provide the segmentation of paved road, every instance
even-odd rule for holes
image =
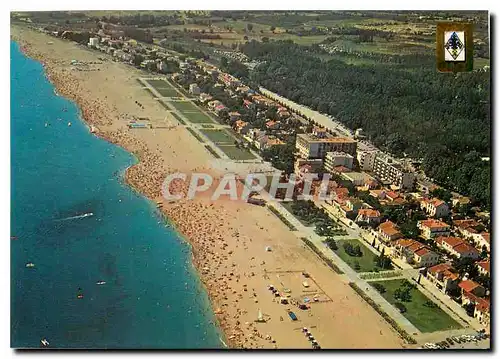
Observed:
[[[320,113],[309,108],[296,103],[290,100],[264,88],[260,86],[259,91],[266,96],[286,106],[299,112],[299,113],[307,118],[309,118],[318,123],[322,126],[338,133],[342,136],[349,137],[353,137],[349,129],[339,122],[334,119]],[[360,150],[377,150],[374,146],[365,141],[361,142],[361,141],[357,143]]]

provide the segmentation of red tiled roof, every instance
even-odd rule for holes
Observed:
[[[399,230],[398,230],[396,225],[392,222],[391,221],[387,221],[379,225],[379,231],[380,231],[389,236],[394,236],[392,235],[400,234]]]
[[[428,272],[433,273],[437,273],[442,272],[446,270],[449,270],[453,268],[452,266],[446,263],[442,263],[433,266],[428,269]]]
[[[274,126],[277,122],[272,120],[265,123],[266,127],[269,127],[267,128]]]
[[[471,280],[466,280],[461,282],[460,282],[458,286],[466,292],[471,292],[475,289],[482,286]]]
[[[441,205],[445,204],[445,202],[437,198],[434,198],[430,199],[424,199],[421,201],[427,204],[431,204],[435,207],[437,207]]]
[[[387,191],[389,192],[386,192],[386,196],[392,198],[390,199],[395,199],[399,197],[399,194],[395,192],[391,191]]]
[[[488,261],[481,261],[476,263],[478,266],[482,268],[489,273],[490,273],[490,261],[486,260]]]
[[[465,243],[461,238],[455,237],[449,237],[441,236],[437,238],[436,241],[439,244],[445,243],[447,244],[453,248],[461,244]]]
[[[432,229],[433,228],[447,228],[451,227],[447,224],[439,220],[433,219],[426,219],[428,220],[424,220],[420,221],[421,225]]]
[[[477,298],[476,305],[476,309],[481,312],[486,313],[490,312],[490,301],[487,299],[481,298]]]
[[[482,232],[481,235],[485,241],[489,244],[490,242],[490,233],[486,232]]]
[[[407,247],[407,249],[415,253],[420,250],[424,248],[425,248],[425,244],[424,246],[422,243],[414,241],[411,245]]]
[[[453,225],[454,225],[460,228],[465,229],[470,227],[474,227],[479,225],[480,224],[476,221],[472,219],[467,219],[465,220],[457,220],[453,221]]]
[[[358,214],[363,216],[370,217],[380,217],[380,213],[378,210],[370,209],[360,209],[358,212]]]
[[[406,248],[407,247],[413,244],[414,240],[410,239],[401,239],[393,242],[394,245],[398,245]]]
[[[465,229],[464,230],[466,231],[473,234],[477,234],[479,232],[473,227],[469,227]]]
[[[430,249],[425,248],[421,248],[419,249],[413,253],[418,256],[422,256],[432,252],[432,251],[428,250]]]
[[[444,278],[448,278],[452,280],[455,280],[459,278],[458,274],[457,274],[455,269],[450,265],[446,263],[443,263],[436,265],[428,269],[429,273],[434,274],[442,273]]]
[[[478,250],[471,246],[466,243],[463,243],[453,247],[453,250],[457,252],[458,253],[463,253],[474,252],[478,254]]]
[[[339,198],[348,196],[349,192],[349,190],[348,189],[344,187],[340,187],[335,189],[336,196],[339,197]]]

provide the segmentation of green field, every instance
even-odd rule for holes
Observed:
[[[190,122],[195,123],[213,123],[214,121],[208,116],[202,112],[198,111],[196,112],[182,112],[183,114]],[[205,125],[202,126],[205,127]]]
[[[146,80],[147,83],[152,86],[155,90],[159,92],[162,97],[178,97],[179,93],[169,84],[166,81],[162,80]]]
[[[355,239],[349,239],[345,240],[336,241],[338,248],[335,252],[338,256],[352,268],[357,272],[373,272],[376,267],[374,263],[375,254],[367,248],[359,241]],[[346,253],[343,247],[344,243],[349,243],[354,246],[359,245],[363,255],[360,257],[353,257]],[[355,269],[355,263],[358,262],[360,267],[359,269]]]
[[[183,113],[186,112],[200,112],[199,108],[196,107],[192,102],[186,101],[170,101],[172,102],[168,102],[179,111]]]
[[[402,314],[414,325],[422,332],[426,333],[430,332],[454,329],[459,329],[462,327],[441,309],[438,307],[428,307],[423,304],[430,300],[430,299],[417,289],[413,289],[411,292],[411,301],[403,303],[407,310]],[[379,283],[386,288],[386,292],[380,294],[391,304],[398,302],[394,297],[394,292],[400,287],[403,280],[401,278],[396,280],[387,280],[375,282],[370,282],[370,284]]]
[[[249,151],[248,150],[239,148],[233,145],[224,145],[219,147],[230,159],[235,160],[246,160],[255,159],[255,156]]]
[[[234,144],[235,138],[228,133],[227,131],[223,130],[206,130],[204,129],[200,131],[213,142],[217,144],[230,144],[230,145]]]

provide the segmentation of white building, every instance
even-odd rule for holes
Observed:
[[[99,38],[95,37],[93,37],[89,39],[89,41],[88,46],[91,47],[97,47],[99,44]]]
[[[444,222],[434,219],[428,219],[422,220],[417,222],[417,228],[421,230],[423,238],[428,239],[435,238],[441,236],[450,236],[450,226]]]
[[[449,208],[447,204],[443,201],[437,198],[434,198],[430,199],[423,199],[420,203],[420,207],[430,216],[437,218],[446,217],[449,213]]]
[[[383,181],[389,181],[398,186],[402,189],[413,189],[415,182],[416,177],[415,173],[405,170],[401,164],[395,160],[381,153],[377,153],[374,163],[373,171],[377,177],[378,177]]]
[[[323,135],[319,130],[313,134],[298,134],[296,137],[296,147],[299,153],[299,156],[303,158],[323,158],[327,152],[345,152],[351,154],[356,154],[357,141],[348,138]]]
[[[197,84],[194,83],[189,85],[189,92],[194,95],[199,95],[200,93],[200,89],[197,85]]]
[[[324,164],[325,169],[329,172],[333,171],[334,167],[341,166],[351,169],[353,168],[354,157],[351,155],[344,152],[327,152],[325,157]]]
[[[376,183],[375,179],[366,173],[362,172],[343,172],[345,173],[341,173],[341,176],[347,180],[353,183],[354,186],[362,186],[366,184],[370,185],[372,183]]]
[[[375,151],[358,151],[357,154],[357,159],[359,163],[360,169],[363,171],[372,171],[374,166],[375,157],[377,152]]]

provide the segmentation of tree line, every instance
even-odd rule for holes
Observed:
[[[307,53],[308,49],[287,41],[281,41],[265,43],[251,41],[242,46],[242,51],[251,59],[263,61],[251,74],[251,78],[265,87],[296,102],[310,107],[315,110],[334,116],[350,128],[362,128],[373,143],[397,156],[409,156],[422,160],[422,167],[437,183],[471,197],[485,207],[490,208],[490,163],[480,158],[490,154],[490,72],[479,71],[470,73],[446,74],[440,73],[424,59],[421,66],[416,65],[410,69],[401,69],[388,65],[350,65],[338,60],[322,61]]]

